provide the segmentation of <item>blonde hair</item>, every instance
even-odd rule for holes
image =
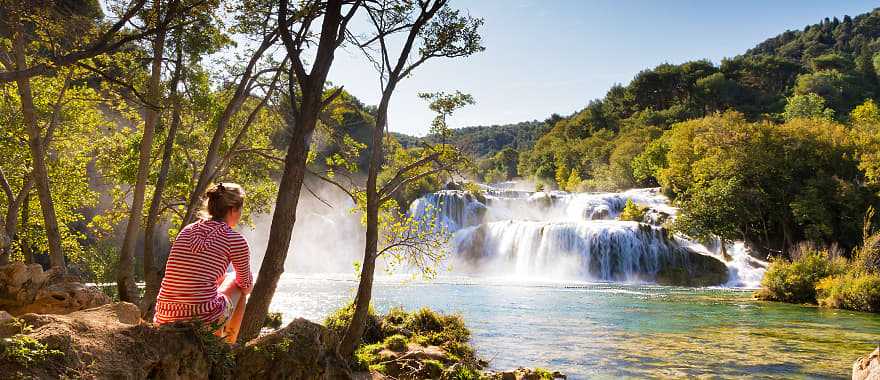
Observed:
[[[243,188],[237,184],[228,182],[223,184],[222,182],[216,184],[207,190],[205,194],[201,213],[201,217],[205,219],[224,219],[231,210],[241,209],[243,205],[245,194]]]

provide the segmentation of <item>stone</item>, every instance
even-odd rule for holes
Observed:
[[[92,308],[109,303],[111,298],[96,288],[84,285],[78,277],[66,275],[55,268],[44,272],[39,264],[26,265],[20,262],[15,262],[0,269],[0,308],[15,316],[27,313],[52,314],[65,314],[80,310]]]
[[[852,378],[854,380],[880,380],[880,346],[867,356],[858,359],[853,363]]]

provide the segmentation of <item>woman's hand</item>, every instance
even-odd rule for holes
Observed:
[[[248,295],[252,292],[253,288],[253,285],[250,286],[246,288],[242,288],[240,287],[241,290],[243,295],[247,296]]]

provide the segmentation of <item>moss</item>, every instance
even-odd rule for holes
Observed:
[[[370,368],[370,366],[376,364],[380,358],[378,354],[383,348],[383,344],[375,343],[377,344],[362,345],[358,347],[354,355],[355,359],[352,364],[352,369],[359,370],[364,370]]]
[[[349,304],[337,310],[325,319],[324,324],[331,332],[338,336],[343,336],[354,314],[354,303]],[[379,319],[372,305],[369,307],[366,325],[362,338],[363,343],[369,344],[381,342],[384,338],[381,328]]]
[[[423,368],[422,372],[424,376],[428,376],[425,378],[439,378],[445,370],[445,365],[439,361],[435,360],[424,360],[422,362]]]
[[[393,335],[386,338],[384,342],[384,347],[390,350],[398,352],[404,351],[407,349],[407,345],[409,340],[408,338],[402,335],[396,334],[398,335]]]
[[[449,367],[448,367],[442,378],[452,380],[479,380],[483,377],[478,369],[473,368],[465,365],[454,365]]]
[[[534,374],[538,376],[542,380],[552,380],[555,378],[554,377],[553,373],[548,370],[543,368],[538,367],[534,369]]]
[[[280,328],[282,324],[282,313],[278,312],[269,312],[264,320],[263,327],[270,328],[276,330]]]

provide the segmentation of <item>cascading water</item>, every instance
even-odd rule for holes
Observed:
[[[734,243],[727,251],[733,260],[725,261],[720,253],[680,236],[670,237],[661,225],[665,221],[675,217],[676,211],[658,189],[633,189],[621,192],[591,193],[535,192],[485,187],[484,201],[464,191],[444,190],[416,200],[410,207],[410,212],[417,217],[427,215],[425,210],[437,210],[439,221],[454,235],[451,243],[455,270],[493,275],[574,280],[636,282],[681,282],[685,276],[688,284],[709,284],[744,287],[757,287],[767,264],[750,257],[742,243]],[[647,208],[644,220],[640,222],[616,220],[628,201]],[[720,269],[728,277],[708,280],[701,271],[716,271]],[[688,279],[702,276],[700,280],[692,282]]]

